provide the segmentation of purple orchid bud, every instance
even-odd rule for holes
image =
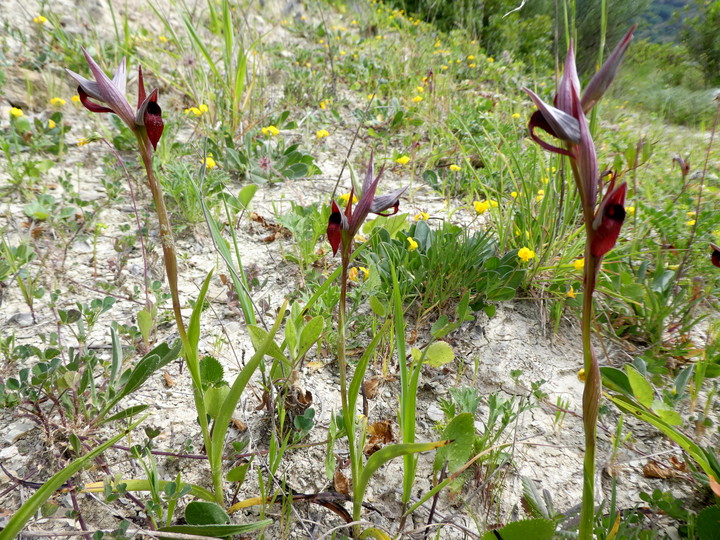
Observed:
[[[164,127],[161,114],[162,110],[157,102],[158,92],[156,89],[146,98],[142,70],[139,68],[139,81],[138,106],[135,112],[125,96],[126,86],[126,63],[124,58],[115,72],[112,81],[108,77],[87,51],[82,49],[95,81],[89,80],[70,70],[65,70],[78,84],[78,93],[82,104],[91,112],[104,113],[108,112],[117,114],[126,125],[136,133],[144,130],[154,150],[156,148]],[[97,101],[105,105],[94,103]]]
[[[586,114],[591,111],[607,90],[612,82],[626,53],[633,38],[633,34],[637,25],[633,25],[629,31],[617,46],[613,52],[603,65],[592,78],[584,92],[582,98],[582,102],[583,110]]]

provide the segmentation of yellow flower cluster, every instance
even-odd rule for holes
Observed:
[[[322,139],[328,137],[329,137],[330,133],[326,130],[325,129],[321,129],[316,132],[316,138],[318,139]]]
[[[585,262],[584,258],[579,258],[581,259],[578,259],[573,262],[573,266],[575,270],[579,271],[583,270],[585,263]]]
[[[9,110],[9,113],[12,117],[17,118],[22,117],[24,114],[21,108],[13,107]]]
[[[203,160],[201,160],[204,164],[207,169],[209,170],[214,169],[217,165],[216,161],[214,159],[213,153],[208,153],[207,157]]]
[[[79,95],[76,94],[72,96],[71,99],[72,102],[77,104],[78,103],[81,101]]]
[[[275,136],[279,134],[280,132],[277,127],[273,126],[275,125],[271,125],[269,126],[260,128],[264,136]]]
[[[348,275],[349,279],[354,282],[357,282],[361,272],[364,280],[368,280],[370,272],[368,268],[364,267],[353,267],[349,269]]]
[[[531,259],[535,258],[536,257],[536,253],[532,250],[526,247],[522,247],[518,252],[518,257],[520,258],[522,262],[526,263]]]
[[[49,119],[48,122],[48,129],[53,129],[56,127],[56,123],[51,119]]]
[[[209,111],[208,105],[201,103],[197,107],[193,106],[184,110],[184,113],[189,116],[191,115],[195,117],[201,116]]]
[[[423,100],[422,96],[417,95],[412,98],[412,101],[415,103],[419,103]]]
[[[406,165],[410,160],[409,156],[403,155],[402,156],[398,158],[394,161],[397,161],[395,162],[401,165]]]
[[[66,100],[63,99],[59,97],[54,97],[50,99],[50,104],[54,106],[62,106],[66,104]]]
[[[481,201],[474,201],[473,204],[476,213],[481,214],[485,213],[488,209],[493,208],[497,208],[499,205],[497,201],[491,200],[485,200]]]
[[[427,221],[430,217],[428,213],[424,212],[421,211],[413,217],[417,221]]]
[[[449,168],[451,171],[456,172],[460,171],[461,169],[461,167],[455,164],[451,164]]]
[[[341,195],[340,194],[339,199],[340,203],[344,206],[346,206],[350,197],[350,193],[345,193]],[[353,204],[357,204],[358,200],[357,196],[353,195],[353,201],[352,199]]]
[[[417,249],[418,248],[418,244],[417,241],[415,241],[413,237],[408,237],[407,239],[409,244],[408,249],[409,251],[413,251]]]
[[[41,26],[48,22],[47,18],[41,15],[40,15],[33,18],[33,22],[38,25]]]

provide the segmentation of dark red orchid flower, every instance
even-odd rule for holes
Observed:
[[[353,239],[370,212],[378,215],[387,216],[397,213],[399,209],[399,198],[408,187],[400,188],[390,193],[382,195],[376,195],[377,186],[384,170],[384,166],[374,179],[373,153],[370,159],[362,188],[362,194],[353,212],[352,206],[354,187],[351,191],[346,210],[342,212],[336,202],[332,201],[331,212],[327,229],[327,236],[333,250],[333,255],[337,254],[338,249],[343,245],[343,251],[349,253]]]
[[[623,182],[615,188],[615,178],[613,178],[608,188],[605,196],[599,206],[594,220],[592,226],[593,233],[591,235],[591,254],[596,257],[602,257],[615,246],[619,234],[626,215],[624,205],[627,189],[627,184]]]
[[[711,261],[713,265],[719,268],[720,268],[720,247],[714,243],[710,243],[710,246],[713,251],[712,255],[711,256]]]
[[[126,86],[126,63],[124,58],[115,71],[112,81],[88,53],[82,49],[95,80],[87,79],[70,70],[65,70],[78,84],[78,94],[83,105],[92,112],[103,113],[109,112],[117,114],[121,119],[131,130],[142,138],[147,138],[155,150],[164,128],[161,113],[161,108],[157,102],[158,90],[153,90],[150,95],[146,95],[144,86],[142,68],[138,67],[138,104],[135,112],[125,96]]]

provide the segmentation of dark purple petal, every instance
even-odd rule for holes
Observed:
[[[94,99],[99,101],[103,101],[103,97],[101,96],[98,84],[94,81],[89,80],[74,72],[70,70],[66,69],[65,71],[73,78],[84,91],[87,95]]]
[[[555,107],[573,116],[573,88],[576,94],[580,95],[580,82],[577,73],[574,54],[574,49],[572,41],[571,41],[566,58],[563,76],[559,83],[557,93],[554,100]]]
[[[613,80],[617,72],[625,54],[632,40],[636,24],[630,30],[594,76],[589,83],[582,97],[582,105],[583,111],[587,114],[602,97],[609,87]]]
[[[579,187],[582,191],[581,195],[586,207],[594,208],[597,198],[598,174],[598,166],[595,146],[591,136],[587,122],[580,103],[580,98],[572,87],[574,103],[574,110],[580,129],[580,142],[572,148],[577,165],[579,176]]]
[[[142,67],[138,65],[138,110],[142,107],[143,102],[146,100],[146,96],[143,76],[142,71]]]
[[[374,170],[374,149],[371,149],[371,154],[362,188],[362,194],[369,190],[371,184],[373,180]]]
[[[115,113],[112,109],[102,106],[90,101],[89,97],[82,86],[78,86],[78,93],[81,102],[86,108],[92,112],[99,113]]]
[[[540,111],[535,111],[531,117],[528,127],[531,138],[546,150],[564,155],[571,156],[571,153],[566,149],[549,144],[535,134],[535,128],[538,127],[554,136],[555,136],[551,126],[547,122]]]
[[[576,143],[580,142],[580,133],[578,120],[569,114],[559,109],[547,104],[529,88],[523,88],[537,106],[538,110],[535,114],[540,113],[545,123],[545,127],[536,121],[535,125],[544,129],[553,136],[566,142]],[[546,125],[550,129],[545,129]]]
[[[125,96],[125,81],[120,81],[120,77],[125,74],[124,59],[116,71],[114,78],[118,81],[111,81],[90,55],[83,49],[84,54],[98,86],[98,90],[103,102],[105,102],[112,110],[116,114],[120,117],[127,126],[134,130],[135,128],[134,115],[131,107]]]
[[[372,202],[370,209],[370,212],[379,214],[394,206],[395,210],[391,215],[397,213],[399,205],[399,198],[406,190],[408,186],[405,186],[387,194],[376,196]]]

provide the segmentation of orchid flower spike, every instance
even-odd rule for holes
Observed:
[[[342,213],[336,202],[332,201],[331,212],[327,229],[327,236],[333,250],[333,255],[337,254],[339,247],[343,245],[343,252],[349,254],[353,239],[370,212],[384,216],[395,215],[399,209],[399,198],[407,188],[407,186],[398,189],[390,193],[376,196],[377,185],[384,171],[384,166],[374,179],[373,153],[370,159],[362,188],[362,194],[353,212],[352,205],[354,188],[351,192],[346,209]]]
[[[92,112],[103,113],[107,112],[114,113],[139,137],[150,142],[155,150],[163,131],[164,125],[162,119],[160,106],[157,102],[158,90],[156,89],[146,96],[141,66],[138,70],[138,104],[135,111],[125,97],[126,85],[126,62],[124,58],[116,69],[112,81],[83,47],[83,52],[91,70],[94,80],[90,80],[70,70],[65,70],[78,84],[78,93],[82,104]]]
[[[573,44],[571,43],[567,54],[563,76],[560,82],[552,106],[546,103],[530,89],[524,88],[538,109],[531,117],[529,124],[530,135],[540,146],[549,151],[569,156],[577,173],[575,178],[580,192],[584,208],[588,210],[594,208],[597,200],[598,178],[596,151],[585,116],[598,102],[612,83],[632,39],[635,26],[633,26],[603,65],[593,77],[582,95],[575,62]],[[535,131],[538,127],[560,141],[561,146],[555,146],[538,137]]]

